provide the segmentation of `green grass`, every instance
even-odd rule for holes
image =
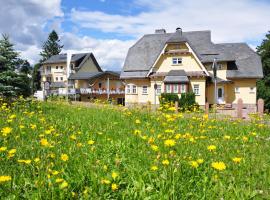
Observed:
[[[269,140],[270,134],[269,127],[257,121],[250,122],[210,119],[198,114],[191,118],[183,118],[182,114],[156,113],[156,114],[109,107],[105,105],[101,108],[92,108],[78,107],[56,103],[40,103],[18,102],[8,108],[0,104],[0,147],[7,147],[7,149],[0,152],[0,176],[10,176],[12,180],[0,182],[0,197],[4,199],[65,199],[69,198],[82,199],[222,199],[270,199],[270,149]],[[217,170],[212,167],[212,162],[222,161],[226,166],[226,170]],[[198,159],[205,160],[195,168],[189,163]],[[164,144],[169,138],[176,142],[174,146],[169,147]],[[9,127],[13,130],[5,137],[3,133],[3,127]],[[44,147],[40,144],[41,139],[47,139],[49,145]],[[235,157],[243,158],[240,163],[236,163],[231,159]],[[216,150],[210,151],[206,148],[210,145],[216,145]],[[63,153],[68,155],[68,161],[60,160]],[[30,164],[19,163],[18,160],[31,160]],[[16,153],[10,156],[8,152],[12,149],[16,149]],[[119,188],[113,191],[111,187],[114,182]],[[151,145],[158,145],[158,151],[152,150]],[[169,160],[169,165],[162,165],[163,160]],[[118,173],[116,179],[112,178],[112,172]],[[151,170],[151,166],[158,166],[156,171]],[[56,179],[63,179],[61,183],[56,183]],[[88,144],[89,140],[94,140],[94,144]],[[35,162],[35,158],[39,158],[40,162]],[[110,181],[108,185],[104,180]],[[63,185],[66,181],[67,185]]]

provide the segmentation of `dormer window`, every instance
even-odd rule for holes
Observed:
[[[173,57],[172,60],[172,65],[181,65],[182,63],[182,58],[177,57]]]

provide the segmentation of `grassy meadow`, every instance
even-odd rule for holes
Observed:
[[[250,122],[225,119],[220,120],[210,119],[207,115],[199,114],[187,118],[181,113],[159,111],[155,113],[151,113],[106,106],[95,108],[89,108],[66,105],[62,103],[43,103],[26,101],[21,99],[10,106],[0,101],[0,199],[7,199],[150,199],[270,199],[270,129],[256,118]]]

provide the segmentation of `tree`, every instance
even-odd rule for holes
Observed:
[[[21,60],[19,68],[19,71],[24,74],[28,75],[32,73],[32,69],[29,62],[26,60]]]
[[[41,89],[40,81],[41,79],[40,70],[39,72],[41,65],[39,63],[37,64],[35,64],[33,69],[32,76],[32,80],[33,86],[32,84],[33,91],[36,91]]]
[[[264,77],[263,79],[259,80],[257,85],[258,91],[258,98],[260,98],[264,99],[265,103],[265,108],[269,110],[270,108],[270,31],[266,34],[266,38],[262,41],[261,45],[257,47],[257,52],[261,57],[263,69]]]
[[[15,71],[16,67],[20,64],[19,54],[15,51],[13,47],[14,45],[9,41],[9,37],[6,35],[2,35],[2,39],[0,41],[0,96],[9,99],[20,95],[27,96],[30,94],[30,81],[29,77],[25,74],[21,73]]]
[[[43,62],[52,56],[54,55],[58,55],[61,51],[63,47],[63,45],[60,45],[60,40],[57,33],[53,30],[49,35],[47,40],[43,45],[42,52],[40,54],[42,57],[40,61],[41,64]]]

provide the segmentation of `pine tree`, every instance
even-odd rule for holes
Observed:
[[[41,64],[43,62],[52,56],[54,55],[58,55],[61,51],[63,47],[63,45],[60,45],[60,40],[57,33],[53,30],[49,35],[47,40],[43,45],[43,49],[41,53],[40,54],[42,57],[40,61]]]
[[[2,35],[2,39],[0,41],[0,96],[9,99],[13,97],[16,97],[20,95],[27,96],[30,94],[30,81],[29,77],[25,74],[22,74],[15,71],[16,67],[20,64],[19,54],[14,50],[13,46],[15,46],[9,41],[9,37],[6,35]]]
[[[33,70],[32,74],[32,78],[33,86],[32,84],[33,92],[34,92],[41,89],[40,81],[41,79],[41,75],[39,70],[41,66],[39,63],[37,64],[35,64]]]
[[[261,57],[263,69],[264,77],[262,80],[259,80],[257,85],[258,91],[258,98],[260,98],[264,99],[265,103],[265,108],[269,110],[270,110],[270,31],[266,34],[266,38],[262,41],[261,45],[257,47],[257,52]]]

